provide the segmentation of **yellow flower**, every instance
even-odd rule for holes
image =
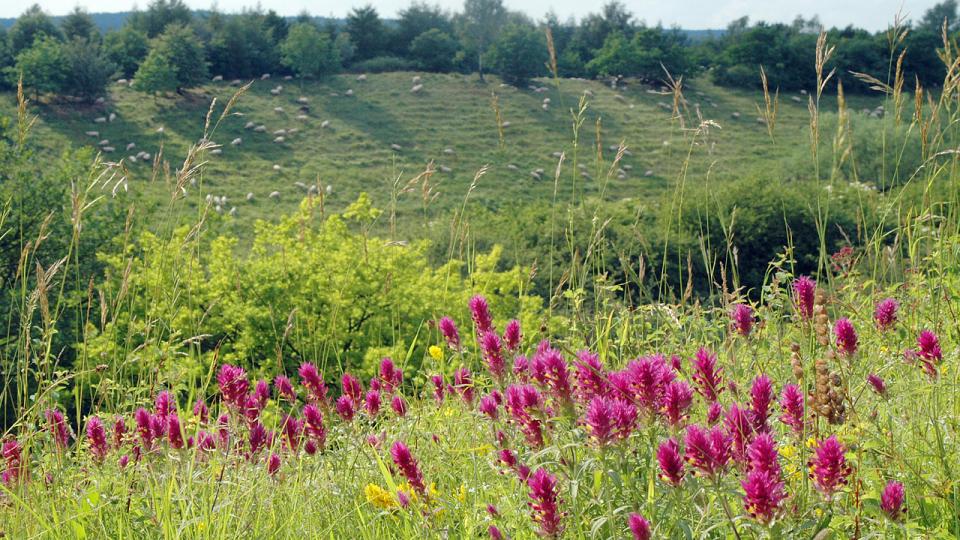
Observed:
[[[442,347],[435,345],[429,347],[428,351],[430,356],[435,360],[438,361],[442,360],[444,355]]]
[[[428,495],[431,497],[436,498],[439,496],[439,492],[436,487],[436,483],[431,483],[428,489]]]
[[[462,503],[466,501],[467,494],[467,490],[465,485],[461,483],[457,497],[458,501]]]
[[[811,436],[811,437],[808,438],[806,442],[806,446],[809,448],[813,448],[817,447],[817,442],[815,438]]]
[[[797,449],[792,445],[786,445],[781,447],[779,451],[782,456],[787,459],[794,457],[797,453]]]
[[[396,497],[391,493],[385,490],[379,486],[371,483],[366,485],[364,489],[364,493],[367,501],[377,507],[383,509],[388,509],[396,507],[398,504]]]

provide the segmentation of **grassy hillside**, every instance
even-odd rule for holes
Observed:
[[[674,115],[672,94],[638,84],[617,91],[598,81],[571,80],[534,82],[542,91],[502,86],[497,79],[482,85],[473,75],[388,73],[357,80],[355,75],[342,75],[321,83],[272,80],[256,81],[210,138],[222,146],[220,155],[206,154],[209,163],[198,186],[188,186],[188,204],[179,207],[194,211],[206,205],[206,195],[227,196],[222,212],[237,207],[229,226],[243,231],[255,220],[290,212],[307,191],[296,184],[331,186],[327,203],[335,209],[350,203],[362,191],[372,192],[375,204],[387,208],[393,196],[433,160],[437,171],[430,182],[437,197],[430,205],[430,215],[459,206],[479,168],[489,164],[471,199],[493,208],[520,203],[539,204],[552,198],[559,151],[567,154],[559,197],[569,196],[570,189],[582,190],[587,197],[652,199],[678,177],[689,154],[688,182],[726,181],[759,171],[774,178],[789,174],[791,158],[808,146],[807,96],[781,96],[773,139],[758,118],[763,95],[719,88],[702,79],[684,84],[680,115]],[[51,149],[68,144],[115,148],[103,157],[125,162],[129,169],[129,188],[143,208],[165,208],[173,188],[154,175],[151,162],[129,160],[140,151],[161,155],[173,171],[180,165],[190,146],[203,136],[205,119],[212,99],[217,98],[213,122],[237,88],[226,83],[213,83],[181,98],[153,98],[121,85],[114,85],[106,102],[92,106],[57,103],[34,103],[32,110],[40,116],[35,133]],[[398,216],[423,212],[423,199],[420,187],[397,195]],[[579,150],[574,150],[574,112],[583,93],[587,92],[579,139]],[[620,140],[627,146],[620,173],[607,174]],[[847,104],[855,110],[878,105],[878,98],[859,97]],[[501,146],[492,101],[495,94],[505,126]],[[412,94],[412,77],[422,76],[423,90]],[[13,95],[4,98],[3,113],[13,113]],[[264,133],[245,128],[248,122],[266,127]],[[274,142],[276,130],[286,130],[283,142]],[[116,115],[115,120],[96,124],[95,118]],[[707,120],[715,122],[699,132],[696,127]],[[539,181],[530,174],[539,168],[544,171]],[[826,101],[821,108],[829,111],[834,105]],[[267,198],[274,191],[281,193],[279,199]],[[282,84],[279,96],[270,92]]]

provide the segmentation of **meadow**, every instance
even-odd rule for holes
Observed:
[[[35,236],[18,240],[13,275],[4,283],[3,434],[0,531],[10,538],[344,538],[954,538],[960,534],[958,343],[960,339],[960,262],[956,137],[960,62],[947,47],[945,80],[939,91],[906,93],[900,72],[879,97],[842,95],[821,63],[805,97],[738,93],[695,80],[662,93],[637,84],[615,91],[596,81],[540,80],[541,91],[508,88],[456,75],[422,75],[423,90],[411,94],[414,74],[342,75],[321,85],[261,80],[246,90],[215,83],[187,96],[151,99],[117,86],[103,106],[90,109],[18,99],[8,136],[12,164],[32,139],[40,146],[32,160],[52,159],[66,140],[110,139],[116,150],[70,171],[69,198],[58,240],[44,224]],[[95,263],[80,258],[100,211],[118,201],[127,214],[119,234],[97,245]],[[139,151],[167,158],[119,165],[114,158]],[[745,280],[758,243],[774,253]],[[525,206],[540,208],[538,229],[525,229]],[[13,198],[0,216],[7,224],[23,219]],[[295,119],[302,95],[310,108],[305,121]],[[535,233],[539,242],[504,244]],[[821,40],[817,58],[832,54]]]

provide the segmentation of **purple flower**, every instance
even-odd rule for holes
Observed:
[[[304,427],[304,422],[291,415],[285,415],[282,424],[282,431],[287,445],[289,449],[295,452],[299,447]]]
[[[708,431],[696,425],[690,425],[687,429],[684,442],[686,447],[685,460],[702,474],[708,476],[721,475],[725,470],[730,457],[729,448],[730,440],[721,428],[715,427]]]
[[[0,452],[4,461],[4,469],[0,478],[6,486],[14,486],[27,479],[27,466],[22,457],[22,445],[15,439],[11,439],[3,442]]]
[[[795,435],[801,436],[804,430],[804,395],[798,386],[791,384],[785,386],[781,394],[780,405],[783,413],[780,417],[781,421],[792,429]]]
[[[362,385],[358,379],[348,372],[343,374],[341,381],[342,394],[348,396],[354,403],[358,403],[362,398],[364,393]]]
[[[218,374],[217,379],[221,394],[224,402],[228,405],[238,409],[243,407],[245,403],[246,394],[249,387],[249,382],[246,377],[246,372],[240,367],[224,364],[221,368]]]
[[[918,353],[921,358],[930,362],[939,363],[942,359],[942,353],[938,338],[936,334],[929,330],[922,330],[919,335],[917,340],[918,346]]]
[[[628,525],[634,540],[649,540],[651,536],[650,524],[643,516],[637,513],[630,513],[628,517]]]
[[[660,478],[665,482],[672,486],[679,486],[683,479],[684,475],[683,459],[680,454],[677,442],[671,438],[659,445],[657,452],[657,459],[661,473]]]
[[[792,285],[794,302],[800,314],[802,319],[807,320],[811,319],[813,315],[814,302],[816,287],[816,282],[807,276],[801,276],[795,279]]]
[[[326,431],[323,422],[323,415],[317,406],[313,404],[309,404],[303,407],[304,430],[309,439],[308,444],[313,442],[314,448],[323,448],[326,438]],[[308,453],[312,454],[309,447],[307,449]]]
[[[91,454],[98,463],[102,462],[108,451],[108,447],[105,429],[103,423],[98,417],[94,416],[89,419],[86,428],[87,440],[90,446]]]
[[[722,369],[717,366],[717,356],[704,348],[700,348],[692,361],[694,373],[692,377],[697,386],[697,391],[706,399],[711,402],[716,402],[723,389]]]
[[[314,364],[305,361],[299,368],[298,373],[302,384],[307,390],[309,400],[315,403],[322,403],[326,401],[327,393],[327,389],[322,377]]]
[[[505,328],[503,339],[506,343],[508,350],[514,352],[518,350],[521,344],[522,339],[521,326],[519,321],[514,319],[508,322]]]
[[[885,383],[882,378],[875,374],[872,373],[867,376],[866,380],[877,394],[881,396],[886,396],[887,388]]]
[[[62,450],[67,448],[72,438],[72,432],[62,412],[57,409],[48,409],[45,413],[49,429],[58,450]]]
[[[856,353],[858,345],[858,340],[856,332],[851,322],[846,318],[840,318],[835,322],[834,329],[834,333],[836,340],[837,349],[843,354],[850,357]]]
[[[729,409],[725,417],[724,423],[729,439],[733,444],[732,450],[732,454],[734,458],[739,464],[744,465],[747,459],[746,448],[754,438],[754,429],[751,420],[752,416],[748,410],[741,408],[736,404],[732,404]]]
[[[567,364],[560,352],[553,349],[547,344],[542,343],[531,363],[531,368],[534,378],[540,385],[549,390],[556,399],[564,403],[572,403],[572,386]]]
[[[763,433],[756,436],[747,448],[747,455],[749,462],[749,470],[766,472],[778,478],[781,470],[778,460],[778,456],[776,443],[772,436],[768,433]]]
[[[267,470],[269,475],[274,476],[279,470],[281,466],[281,459],[279,455],[274,453],[271,453],[268,459],[267,464]]]
[[[269,383],[265,380],[261,379],[256,384],[254,392],[254,399],[258,411],[263,410],[266,406],[270,396],[270,390]]]
[[[480,412],[487,416],[492,420],[497,420],[498,416],[498,404],[495,398],[491,395],[485,395],[480,401],[479,408]]]
[[[355,407],[353,399],[348,395],[343,395],[338,398],[335,407],[338,414],[345,422],[351,422],[355,414]]]
[[[193,413],[198,419],[201,424],[206,424],[209,419],[209,409],[202,398],[198,398],[194,405],[193,409]]]
[[[756,432],[765,432],[770,430],[767,421],[770,415],[770,406],[774,399],[774,392],[771,380],[764,373],[755,378],[751,386],[751,404],[750,415],[753,422],[753,427]]]
[[[283,375],[278,375],[274,380],[274,387],[277,392],[278,399],[281,397],[291,402],[296,400],[296,393],[289,378]]]
[[[744,491],[744,507],[749,514],[760,522],[765,524],[770,522],[776,515],[782,502],[786,498],[783,482],[777,477],[770,473],[759,470],[751,470],[747,475],[746,479],[740,483]]]
[[[468,405],[472,405],[474,398],[474,389],[471,372],[467,367],[461,367],[454,374],[454,389],[461,397],[464,402]]]
[[[137,430],[144,447],[148,450],[152,448],[155,437],[154,432],[151,426],[152,415],[144,408],[138,408],[134,414],[134,418],[137,425]]]
[[[392,446],[390,450],[391,456],[394,463],[409,483],[422,497],[426,497],[426,488],[423,476],[415,459],[412,455],[409,448],[402,441],[396,441]]]
[[[715,401],[710,404],[707,411],[707,423],[711,425],[715,424],[720,418],[724,411],[723,407],[720,403]]]
[[[155,414],[165,420],[170,415],[176,413],[176,404],[172,394],[168,391],[164,390],[164,391],[159,392],[155,400]]]
[[[395,366],[391,358],[386,357],[381,360],[379,373],[381,388],[384,393],[391,394],[401,386],[403,377],[402,371]]]
[[[399,395],[395,395],[391,402],[391,407],[395,413],[399,417],[403,417],[407,414],[408,409],[407,405],[404,399]]]
[[[442,376],[438,374],[435,374],[430,377],[430,379],[433,385],[433,396],[438,405],[442,403],[444,399],[445,389],[445,384]]]
[[[746,304],[736,304],[731,311],[732,325],[736,332],[745,337],[751,333],[754,322],[754,312],[752,307]]]
[[[888,518],[894,521],[899,521],[903,513],[906,511],[903,506],[905,497],[905,491],[902,483],[895,481],[889,481],[886,485],[881,494],[881,508]]]
[[[495,332],[488,332],[481,337],[480,342],[484,360],[488,369],[496,381],[502,381],[505,371],[505,361],[503,355],[502,345],[500,337]]]
[[[469,307],[474,324],[477,332],[477,336],[480,337],[492,330],[492,318],[489,311],[489,307],[485,298],[479,294],[470,299],[469,303]]]
[[[558,537],[563,529],[561,522],[562,515],[558,508],[559,500],[556,477],[543,468],[539,468],[528,478],[527,483],[530,490],[529,496],[533,500],[529,504],[533,514],[533,520],[539,527],[540,532],[544,535],[550,537]]]
[[[675,427],[678,426],[687,419],[689,410],[693,401],[693,390],[688,384],[682,381],[673,381],[667,385],[663,393],[662,406],[663,413],[670,425]]]
[[[488,528],[488,533],[491,539],[492,540],[503,540],[504,536],[499,529],[499,528],[491,524]]]
[[[585,350],[577,353],[578,360],[574,362],[576,386],[576,394],[582,402],[587,403],[596,396],[605,394],[609,385],[606,381],[606,373],[598,355],[593,354]]]
[[[659,413],[662,406],[665,390],[668,384],[672,382],[675,376],[674,372],[666,363],[665,359],[659,355],[654,355],[629,362],[624,371],[611,377],[611,384],[620,391],[626,393],[628,397],[634,401],[648,417],[653,418]]]
[[[461,346],[461,341],[458,329],[455,322],[450,317],[443,317],[439,322],[439,327],[441,332],[444,336],[448,345],[451,349],[459,351]]]
[[[113,442],[114,448],[120,448],[124,442],[125,436],[127,430],[125,421],[122,416],[116,416],[113,427]]]
[[[380,392],[376,390],[369,390],[366,395],[364,407],[367,414],[371,417],[377,416],[381,406],[381,399]]]
[[[899,304],[894,298],[887,298],[877,303],[874,313],[874,318],[878,328],[881,330],[886,330],[890,328],[896,323]]]
[[[168,440],[171,447],[178,450],[184,448],[184,440],[180,422],[178,416],[174,413],[172,413],[166,417]]]
[[[261,422],[256,422],[250,426],[249,436],[250,452],[252,456],[258,454],[260,450],[267,446],[269,439],[269,434]]]
[[[584,418],[584,422],[588,429],[593,440],[597,442],[601,447],[609,444],[615,440],[616,430],[617,424],[614,409],[615,405],[614,400],[599,396],[592,399],[587,408]]]
[[[810,462],[811,477],[816,487],[829,499],[846,481],[847,476],[851,473],[850,467],[846,462],[844,446],[833,435],[828,438],[819,442],[814,455]]]

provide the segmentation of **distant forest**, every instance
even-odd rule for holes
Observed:
[[[825,29],[817,18],[797,17],[791,24],[736,19],[723,29],[694,31],[646,25],[617,0],[580,19],[563,19],[551,14],[540,20],[507,9],[500,0],[466,0],[460,12],[449,12],[428,3],[413,2],[394,19],[383,19],[372,5],[353,9],[344,20],[316,17],[306,13],[291,18],[257,8],[235,13],[190,10],[181,0],[154,0],[142,11],[93,15],[79,8],[62,17],[52,17],[35,4],[17,18],[0,24],[0,86],[13,87],[19,79],[36,98],[92,100],[104,94],[108,82],[122,80],[144,93],[181,92],[215,78],[231,81],[248,80],[270,74],[318,79],[343,71],[358,73],[413,70],[439,72],[495,73],[508,83],[519,84],[543,75],[590,78],[627,77],[654,84],[671,77],[705,75],[721,86],[759,89],[762,69],[770,89],[803,90],[814,80],[815,43],[822,31],[837,51],[829,63],[847,92],[863,92],[901,71],[905,83],[937,87],[945,73],[937,51],[953,45],[958,33],[956,0],[947,0],[931,8],[917,21],[898,21],[885,31],[871,32],[854,26]]]

